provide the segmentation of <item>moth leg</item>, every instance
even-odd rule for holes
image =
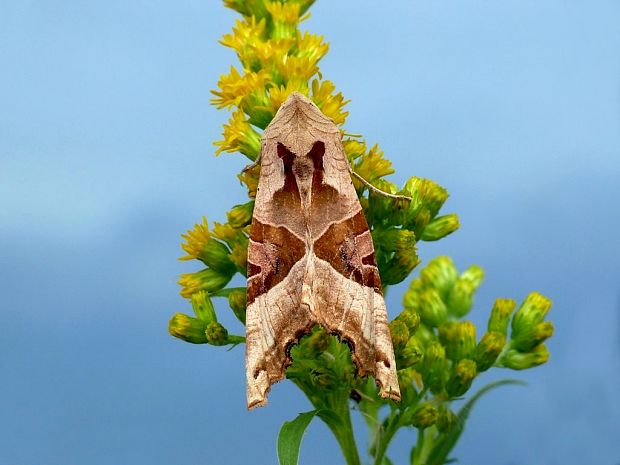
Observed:
[[[242,169],[242,173],[244,173],[251,170],[256,168],[256,167],[260,166],[261,160],[261,155],[259,152],[259,154],[255,161],[252,163],[246,166]]]
[[[372,191],[377,194],[396,200],[411,202],[412,199],[410,197],[402,195],[388,193],[376,187],[353,170],[349,164],[348,166],[349,170],[352,176],[353,176],[365,185]]]

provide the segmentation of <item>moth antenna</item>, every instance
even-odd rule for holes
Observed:
[[[349,164],[349,170],[352,175],[361,182],[365,185],[372,191],[377,194],[396,200],[411,202],[411,197],[396,194],[392,194],[384,191],[376,187],[353,170]]]

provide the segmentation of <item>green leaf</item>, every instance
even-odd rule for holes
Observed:
[[[448,463],[448,455],[453,449],[464,430],[464,426],[475,403],[486,393],[497,387],[505,385],[522,385],[526,384],[517,380],[508,379],[490,383],[482,388],[465,403],[457,415],[458,420],[454,428],[446,432],[443,438],[436,442],[427,459],[426,463],[429,465],[440,465]]]
[[[280,465],[297,465],[298,461],[301,442],[306,429],[314,417],[319,412],[316,410],[311,411],[299,414],[294,420],[285,422],[284,423],[279,433],[277,445],[278,460]]]
[[[334,431],[341,431],[343,426],[342,420],[338,414],[332,410],[328,409],[319,409],[299,414],[294,420],[284,423],[279,433],[277,445],[278,460],[280,465],[297,465],[298,461],[301,442],[307,428],[314,417],[318,416]]]

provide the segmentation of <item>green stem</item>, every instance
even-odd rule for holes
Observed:
[[[349,408],[348,395],[343,402],[339,402],[339,408],[333,408],[342,420],[343,428],[337,428],[328,424],[332,432],[336,438],[340,446],[346,461],[347,465],[359,465],[361,464],[354,436]]]
[[[385,456],[388,447],[395,434],[400,427],[401,414],[392,412],[391,414],[384,432],[378,439],[378,443],[375,455],[374,465],[381,465]]]
[[[417,444],[416,444],[412,462],[411,461],[411,465],[427,465],[428,457],[433,447],[434,442],[434,438],[436,430],[433,426],[428,428],[423,428],[419,429],[418,438]]]
[[[335,391],[318,396],[315,390],[307,386],[302,381],[294,380],[295,384],[299,387],[317,410],[328,409],[332,411],[338,416],[341,421],[337,425],[328,421],[319,414],[319,418],[326,424],[336,439],[341,449],[347,465],[361,465],[360,459],[354,436],[349,407],[349,390],[343,390]]]

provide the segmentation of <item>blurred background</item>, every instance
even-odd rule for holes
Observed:
[[[246,412],[243,346],[232,349],[190,345],[168,336],[167,321],[175,311],[190,311],[176,284],[179,273],[196,270],[198,265],[181,261],[180,235],[206,215],[210,221],[224,221],[226,210],[246,197],[234,175],[247,163],[240,154],[214,157],[214,147],[228,114],[209,106],[210,90],[237,58],[216,41],[232,27],[236,15],[216,1],[0,1],[0,374],[0,465],[206,464],[276,464],[275,440],[281,424],[311,406],[288,381],[274,386],[267,408]],[[346,129],[380,144],[398,171],[391,179],[400,184],[411,175],[432,178],[452,194],[443,211],[459,213],[462,229],[438,243],[421,243],[419,250],[424,261],[438,255],[451,254],[460,270],[476,262],[487,273],[470,318],[483,326],[496,296],[523,299],[529,291],[539,290],[555,302],[549,317],[556,326],[549,364],[522,373],[496,370],[477,380],[475,387],[506,376],[527,381],[528,387],[505,387],[492,392],[477,405],[455,454],[463,464],[618,464],[620,419],[620,206],[620,3],[616,0],[391,1],[317,1],[304,28],[323,35],[332,44],[321,70],[351,101]],[[312,423],[302,446],[301,463],[340,464],[339,448],[325,426]],[[414,431],[397,436],[391,455],[395,463],[405,463]],[[403,286],[391,290],[387,306],[392,317],[399,312]],[[222,321],[234,332],[244,331],[221,300]]]

